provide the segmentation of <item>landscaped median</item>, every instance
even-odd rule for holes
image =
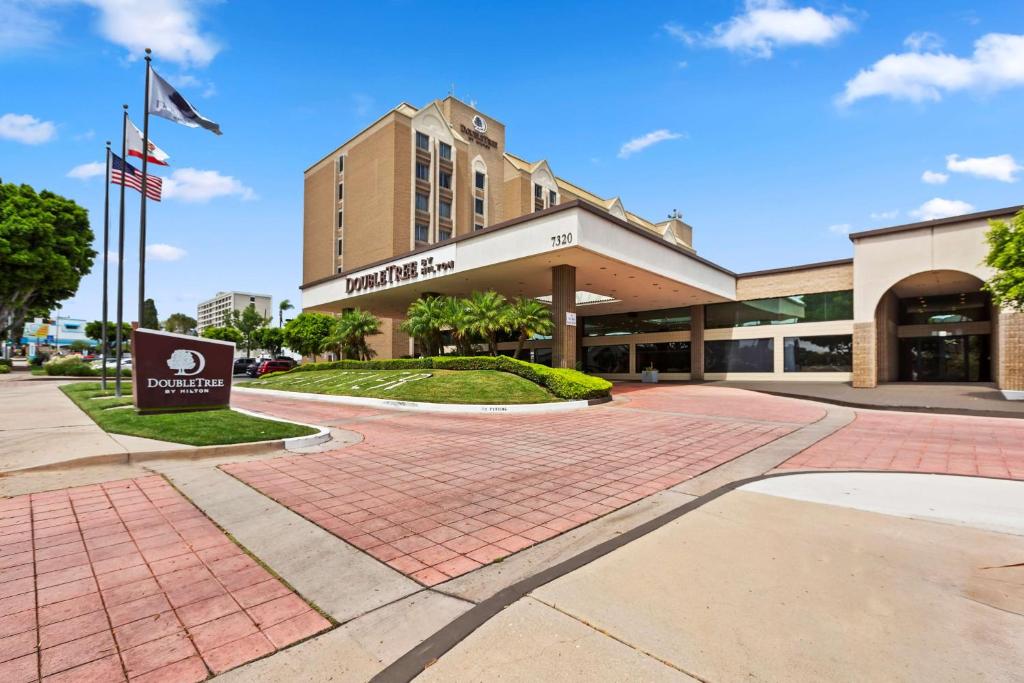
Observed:
[[[610,396],[611,382],[573,370],[552,368],[502,356],[440,357],[367,361],[348,360],[306,364],[287,372],[269,374],[245,385],[256,388],[320,394],[431,403],[495,405],[519,405],[602,399]]]
[[[132,408],[131,386],[128,382],[122,385],[128,396],[114,398],[112,390],[103,391],[98,383],[78,383],[59,387],[69,398],[107,432],[148,438],[194,446],[208,446],[271,441],[313,435],[319,430],[308,426],[254,417],[227,408],[221,409],[177,413],[139,414]]]

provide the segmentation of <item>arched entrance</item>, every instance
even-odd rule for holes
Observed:
[[[987,293],[981,290],[982,280],[972,274],[951,270],[933,270],[910,275],[891,285],[881,297],[875,311],[876,343],[878,382],[991,382],[996,375],[992,342],[998,318]]]

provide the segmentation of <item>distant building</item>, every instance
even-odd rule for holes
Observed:
[[[234,310],[241,311],[253,304],[257,312],[266,318],[272,318],[272,299],[271,295],[266,295],[231,291],[233,292],[219,292],[211,299],[201,302],[197,307],[197,333],[201,335],[205,328],[224,325],[230,311]]]
[[[30,345],[30,355],[34,355],[36,347],[66,348],[76,341],[82,341],[92,346],[96,346],[96,341],[88,338],[85,334],[86,321],[81,319],[58,317],[52,319],[36,318],[31,322],[25,323],[20,343]]]

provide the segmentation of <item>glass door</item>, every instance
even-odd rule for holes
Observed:
[[[962,382],[969,381],[988,381],[990,377],[989,335],[965,335],[963,336],[938,336],[903,338],[899,340],[900,363],[899,376],[901,381]]]

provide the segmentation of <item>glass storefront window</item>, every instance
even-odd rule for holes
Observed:
[[[584,372],[602,374],[629,373],[629,345],[613,345],[584,347]]]
[[[852,335],[821,335],[823,336],[789,337],[784,338],[784,372],[852,372]]]
[[[688,307],[675,308],[587,317],[583,321],[583,336],[615,336],[657,332],[686,331],[690,330],[691,315]]]
[[[711,373],[740,372],[773,372],[774,362],[773,339],[769,338],[761,339],[729,340],[715,340],[705,342],[705,371]]]
[[[989,335],[966,335],[962,336],[936,336],[903,338],[899,339],[899,377],[901,381],[937,381],[942,382],[989,381],[991,377],[991,343]]]
[[[899,300],[899,323],[905,325],[928,324],[949,324],[990,320],[991,307],[989,295],[985,291],[944,295],[906,298]]]
[[[690,342],[644,343],[636,344],[636,366],[638,373],[652,366],[660,372],[669,373],[689,373],[691,369]]]
[[[532,350],[532,362],[538,364],[548,366],[550,367],[552,363],[552,348],[536,348]]]
[[[853,319],[853,290],[839,291],[769,298],[707,305],[705,309],[705,328],[710,329],[815,322]]]

